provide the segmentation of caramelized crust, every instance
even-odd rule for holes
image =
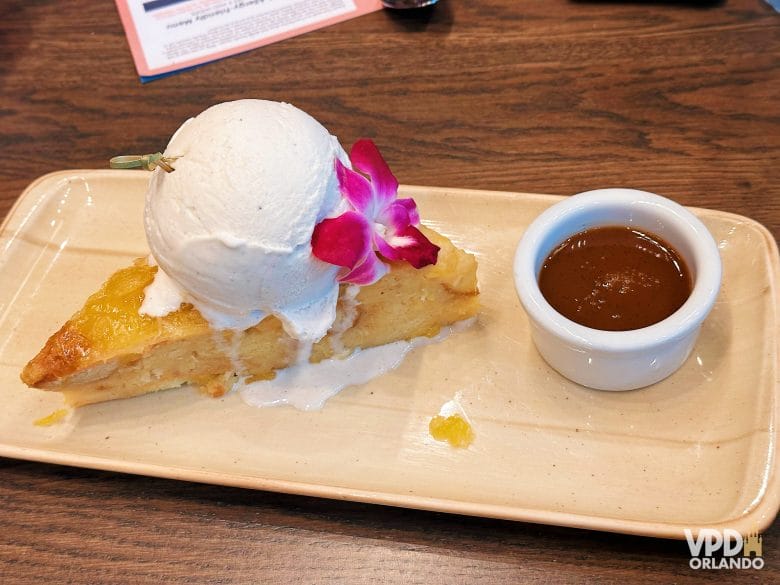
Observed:
[[[85,357],[90,353],[91,347],[89,339],[75,329],[69,320],[56,334],[52,335],[37,356],[27,364],[21,375],[22,381],[31,386],[41,386],[56,380],[74,372]]]
[[[144,289],[152,280],[157,269],[140,258],[131,266],[116,272],[59,331],[52,335],[38,354],[24,368],[20,378],[31,387],[62,392],[69,403],[75,406],[138,395],[190,383],[213,396],[220,396],[230,389],[237,375],[258,379],[272,379],[277,369],[287,367],[297,358],[298,342],[287,335],[278,319],[270,317],[244,332],[214,331],[192,306],[184,305],[177,311],[161,318],[138,315]],[[347,286],[341,288],[336,320],[330,332],[312,348],[310,361],[315,362],[332,357],[345,357],[355,350],[419,336],[434,336],[444,326],[474,316],[478,308],[476,261],[473,256],[458,249],[446,238],[431,230],[424,228],[425,235],[441,248],[437,264],[418,270],[403,262],[391,263],[391,271],[375,284],[361,288],[355,300],[350,300]]]

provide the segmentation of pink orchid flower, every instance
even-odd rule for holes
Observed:
[[[350,153],[350,159],[355,170],[350,169],[337,159],[335,165],[341,193],[349,203],[350,209],[338,217],[325,219],[315,226],[312,241],[313,254],[320,260],[343,267],[338,281],[362,285],[373,284],[388,272],[388,267],[377,255],[393,261],[404,260],[418,269],[437,262],[439,247],[430,242],[418,229],[420,219],[414,199],[397,199],[398,183],[373,141],[363,138],[354,144]]]

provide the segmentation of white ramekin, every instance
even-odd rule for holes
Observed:
[[[572,196],[546,210],[527,229],[517,248],[514,264],[515,283],[520,300],[530,318],[534,343],[544,359],[562,375],[582,385],[603,390],[628,390],[643,387],[662,380],[678,369],[689,356],[703,322],[711,310],[719,291],[721,278],[721,261],[718,249],[710,233],[694,215],[675,202],[651,193],[629,189],[600,189]],[[544,261],[555,247],[575,233],[591,228],[617,225],[631,226],[656,234],[673,246],[685,260],[693,279],[693,291],[682,307],[666,319],[645,328],[618,332],[593,329],[573,322],[556,311],[542,295],[538,285],[538,275]]]

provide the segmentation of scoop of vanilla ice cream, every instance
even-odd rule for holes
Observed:
[[[191,302],[215,328],[246,329],[272,314],[280,318],[290,336],[313,342],[323,336],[334,321],[338,293],[337,268],[312,256],[311,239],[315,225],[325,217],[340,213],[345,204],[339,192],[334,163],[337,156],[347,165],[349,160],[335,137],[313,118],[290,104],[259,100],[242,100],[215,105],[184,123],[174,135],[164,153],[168,157],[176,157],[173,173],[155,169],[146,195],[145,228],[152,255],[159,267],[154,282],[149,286],[140,312],[160,316],[178,308],[182,301]]]

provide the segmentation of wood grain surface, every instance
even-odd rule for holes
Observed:
[[[714,2],[615,2],[544,0],[443,0],[432,10],[401,14],[382,11],[144,85],[139,83],[114,3],[105,1],[3,0],[0,13],[0,219],[27,184],[42,174],[65,168],[102,168],[113,154],[159,151],[183,120],[216,102],[250,96],[290,101],[318,118],[347,145],[362,135],[375,138],[402,183],[563,194],[609,186],[629,186],[654,191],[687,204],[721,209],[754,217],[780,236],[780,16],[761,0]],[[779,582],[780,570],[777,522],[765,534],[763,571],[690,571],[686,543],[388,508],[146,478],[0,459],[0,583],[337,583],[692,582],[698,580]]]

